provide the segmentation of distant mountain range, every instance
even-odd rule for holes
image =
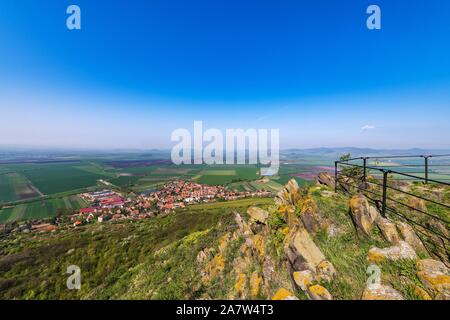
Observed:
[[[298,157],[303,156],[311,156],[333,158],[339,158],[342,154],[350,153],[352,157],[372,156],[376,157],[387,156],[414,155],[431,155],[450,154],[450,149],[422,149],[418,148],[404,149],[380,149],[364,148],[348,147],[330,148],[323,147],[319,148],[299,149],[285,149],[280,152],[282,156],[294,156]]]

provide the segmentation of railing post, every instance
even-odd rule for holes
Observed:
[[[428,184],[428,158],[431,156],[424,156],[425,164],[425,184]]]
[[[386,209],[387,191],[387,182],[389,170],[383,170],[383,184],[382,203],[382,210],[381,214],[385,219],[386,217]]]
[[[367,157],[364,157],[363,160],[364,171],[363,182],[366,182],[367,172],[366,173],[367,167],[366,168]]]
[[[337,193],[337,189],[338,177],[338,170],[337,172],[338,166],[338,161],[335,161],[335,193]]]

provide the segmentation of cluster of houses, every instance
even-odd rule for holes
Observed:
[[[76,214],[67,217],[72,225],[76,227],[95,221],[102,222],[110,220],[115,221],[127,219],[142,219],[155,216],[158,214],[167,214],[178,208],[183,208],[190,204],[211,202],[221,200],[233,200],[251,197],[267,197],[273,195],[268,191],[250,191],[240,192],[229,190],[222,186],[211,186],[187,181],[177,180],[166,183],[161,189],[145,195],[130,196],[126,198],[118,192],[107,189],[99,191],[84,193],[79,196],[90,203],[90,206],[79,210]],[[36,225],[23,225],[24,230],[17,230],[26,232],[33,231],[51,231],[56,230],[57,226],[64,221],[59,218],[55,218],[57,220],[52,224],[35,221]],[[0,225],[0,230],[5,229],[6,225]]]
[[[148,195],[149,198],[156,203],[156,206],[159,211],[167,213],[177,208],[182,208],[189,204],[200,203],[205,203],[220,200],[234,200],[249,197],[262,197],[271,195],[269,191],[238,192],[230,190],[222,186],[214,186],[179,180],[178,180],[167,183],[164,187],[157,191]]]

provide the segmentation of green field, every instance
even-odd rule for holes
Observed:
[[[8,207],[0,210],[0,223],[2,223],[19,220],[39,219],[55,217],[58,214],[73,213],[83,207],[87,207],[89,203],[77,196],[69,196],[67,197],[36,201],[17,205],[13,207]]]
[[[195,180],[200,183],[212,185],[222,185],[234,182],[248,180],[254,180],[260,178],[259,174],[259,170],[258,166],[254,165],[212,165],[198,173]]]

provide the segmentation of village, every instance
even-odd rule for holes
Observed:
[[[91,205],[88,207],[82,208],[74,214],[68,216],[56,217],[52,223],[41,221],[32,221],[12,229],[11,232],[48,232],[57,230],[59,226],[63,226],[69,225],[73,227],[78,227],[90,223],[98,222],[115,221],[130,219],[136,220],[154,217],[161,214],[168,214],[177,209],[185,208],[187,205],[223,201],[228,201],[246,198],[261,197],[269,197],[273,195],[272,192],[263,190],[241,192],[230,190],[223,186],[201,184],[193,182],[180,180],[175,180],[167,183],[157,190],[146,195],[142,194],[124,194],[120,192],[109,189],[83,193],[79,195]]]
[[[111,220],[138,219],[153,217],[160,214],[167,214],[179,208],[184,208],[191,204],[205,203],[219,201],[226,201],[256,197],[269,197],[273,194],[268,191],[252,191],[240,192],[229,190],[223,186],[212,186],[188,181],[177,180],[166,183],[160,190],[152,192],[147,195],[139,195],[132,197],[124,197],[118,192],[106,189],[101,191],[85,193],[80,196],[90,202],[93,206],[81,209],[78,213],[69,217],[74,226],[79,226],[96,220],[100,222]]]

